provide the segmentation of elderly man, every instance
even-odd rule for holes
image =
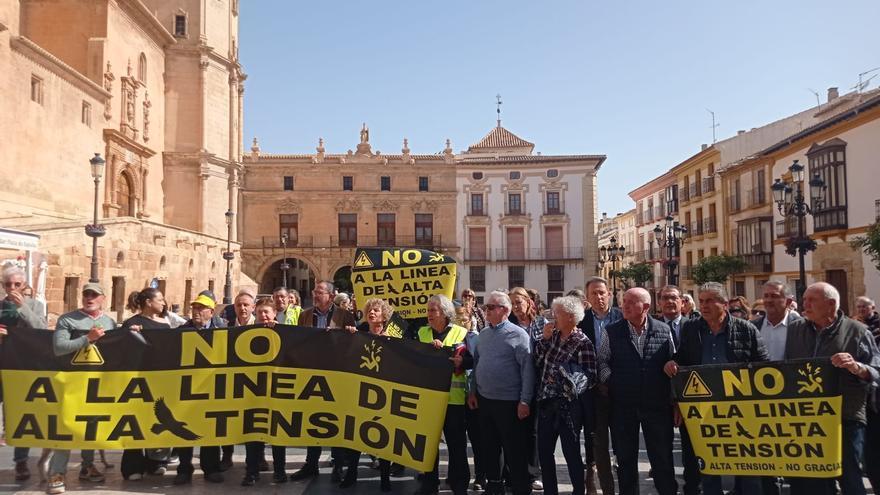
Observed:
[[[681,330],[680,344],[673,359],[664,365],[664,371],[671,377],[677,374],[679,366],[767,361],[769,356],[757,328],[748,321],[731,316],[727,310],[728,296],[723,284],[710,282],[699,287],[699,301],[701,316],[685,323]],[[702,492],[707,495],[722,495],[721,476],[702,475]],[[740,477],[741,493],[761,495],[762,490],[760,477]],[[676,424],[682,419],[676,410]]]
[[[466,374],[460,373],[452,376],[448,402],[443,429],[448,451],[448,483],[454,495],[465,495],[470,477],[467,454],[465,407],[466,399]],[[420,342],[430,344],[439,349],[444,347],[454,349],[464,346],[464,341],[467,334],[467,329],[453,323],[455,312],[452,302],[444,295],[434,295],[429,300],[427,306],[428,325],[418,329],[418,338]],[[423,477],[420,489],[415,493],[419,495],[437,494],[439,485],[439,452],[433,469]]]
[[[482,330],[475,347],[472,391],[468,398],[468,406],[473,409],[480,408],[480,426],[482,434],[482,461],[487,477],[486,493],[492,495],[505,493],[501,474],[500,455],[503,450],[505,460],[510,470],[510,481],[514,495],[526,494],[530,492],[526,445],[527,424],[524,420],[531,412],[529,407],[534,393],[535,370],[531,354],[531,338],[523,329],[507,320],[512,308],[511,300],[505,292],[495,291],[490,293],[485,307],[488,326]]]
[[[273,292],[273,300],[275,304],[275,308],[277,313],[276,319],[278,323],[289,325],[297,325],[299,320],[300,315],[302,308],[292,303],[288,289],[283,287],[277,287]]]
[[[677,492],[672,455],[673,429],[670,379],[663,372],[664,365],[673,357],[674,349],[671,330],[667,325],[648,316],[652,306],[650,294],[643,288],[634,288],[626,291],[623,297],[623,319],[606,327],[607,337],[600,345],[597,362],[601,394],[610,396],[614,413],[611,422],[612,443],[618,464],[618,481],[621,495],[639,494],[638,472],[639,428],[642,430],[657,492],[662,495],[672,495]]]
[[[254,311],[256,302],[253,294],[246,291],[242,291],[235,297],[233,305],[235,314],[235,320],[229,322],[229,326],[242,326],[251,325],[256,322],[256,316],[254,315]]]
[[[876,337],[880,337],[880,315],[876,310],[875,302],[871,299],[864,296],[856,298],[856,312],[855,319],[861,322],[867,326],[868,330],[872,332]]]
[[[840,388],[843,397],[842,414],[843,435],[842,448],[842,465],[843,473],[839,481],[844,495],[866,494],[860,465],[864,446],[866,423],[866,404],[869,392],[873,386],[880,385],[880,354],[873,338],[863,325],[845,316],[840,309],[840,295],[836,288],[826,282],[818,282],[809,286],[803,296],[803,315],[806,319],[789,324],[786,346],[786,358],[792,359],[818,357],[830,357],[832,365],[843,370],[840,374]],[[834,493],[834,479],[791,479],[792,493],[829,494]]]
[[[98,283],[88,283],[82,289],[82,307],[78,310],[63,314],[58,319],[53,336],[53,350],[56,357],[73,354],[99,340],[107,331],[116,328],[115,321],[103,313],[102,309],[105,298],[103,288]],[[65,476],[70,453],[70,450],[54,450],[49,466],[47,490],[47,494],[59,494],[65,492]],[[104,476],[94,465],[94,450],[82,450],[83,461],[78,478],[83,481],[104,482]]]
[[[585,480],[588,493],[595,493],[595,475],[597,469],[600,485],[603,493],[613,494],[615,489],[609,450],[610,404],[608,397],[594,393],[593,430],[589,431],[585,428],[585,443],[587,467]],[[621,320],[622,316],[620,309],[611,306],[612,295],[604,278],[594,277],[587,281],[585,286],[587,301],[590,307],[585,313],[584,318],[577,325],[591,341],[595,349],[599,349],[604,338],[606,326]]]
[[[191,303],[191,319],[181,326],[180,330],[189,329],[203,330],[218,328],[214,315],[216,303],[209,295],[202,293]],[[202,446],[200,450],[200,466],[205,475],[205,480],[214,483],[220,483],[224,481],[221,463],[221,446]],[[192,462],[194,452],[192,447],[178,448],[179,462],[176,476],[173,482],[176,486],[191,483],[194,470]]]
[[[37,302],[33,299],[24,296],[23,291],[27,285],[25,273],[19,267],[14,266],[4,269],[2,276],[3,285],[7,295],[0,303],[0,335],[5,334],[9,329],[20,328],[47,328],[46,318],[40,315]],[[30,478],[30,473],[27,462],[29,453],[29,447],[14,447],[13,460],[15,464],[15,481],[23,481]]]
[[[336,307],[333,303],[335,291],[334,285],[328,281],[319,281],[312,292],[314,306],[306,309],[299,315],[298,324],[302,326],[329,329],[333,328],[340,329],[348,327],[355,327],[357,323],[353,314],[343,309]],[[308,447],[306,461],[303,467],[290,475],[292,481],[304,480],[319,475],[318,463],[322,452],[321,447]],[[337,483],[342,481],[342,474],[344,458],[344,451],[333,448],[330,453],[335,461],[331,477],[332,481]]]

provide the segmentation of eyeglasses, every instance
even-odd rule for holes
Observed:
[[[752,309],[751,314],[757,316],[761,316],[765,315],[765,312],[760,310],[753,310]]]
[[[465,293],[467,294],[462,294],[462,298],[473,298],[476,296],[473,294],[469,294]]]
[[[505,307],[501,305],[491,304],[486,304],[485,306],[486,310],[491,311],[500,308]]]
[[[741,314],[745,313],[745,310],[741,308],[732,308],[728,311],[731,313],[736,313]]]
[[[25,283],[23,282],[8,282],[8,281],[3,283],[4,287],[21,287],[25,285]]]

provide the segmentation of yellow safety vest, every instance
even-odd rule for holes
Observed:
[[[448,403],[451,405],[464,405],[466,401],[467,374],[463,373],[456,376],[453,372],[450,388]],[[443,346],[450,347],[459,343],[464,344],[464,340],[467,333],[466,329],[453,323],[443,342]],[[419,328],[418,335],[420,342],[427,343],[433,342],[434,338],[433,330],[429,325]]]
[[[291,325],[297,325],[299,317],[302,311],[302,307],[290,305],[287,308],[285,312],[285,320],[282,324]]]

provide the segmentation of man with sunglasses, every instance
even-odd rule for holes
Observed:
[[[20,268],[13,266],[5,269],[2,274],[3,285],[7,296],[0,303],[0,335],[5,335],[7,331],[22,328],[48,328],[45,318],[38,313],[38,307],[35,300],[24,296],[23,291],[27,285],[25,274]],[[30,472],[27,464],[29,448],[25,447],[15,447],[13,457],[15,464],[15,481],[24,481],[30,478]]]

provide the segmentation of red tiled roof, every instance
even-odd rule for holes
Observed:
[[[501,126],[497,126],[490,131],[481,141],[470,146],[467,151],[488,149],[505,148],[519,148],[524,147],[533,148],[534,144],[524,140],[515,135]]]

